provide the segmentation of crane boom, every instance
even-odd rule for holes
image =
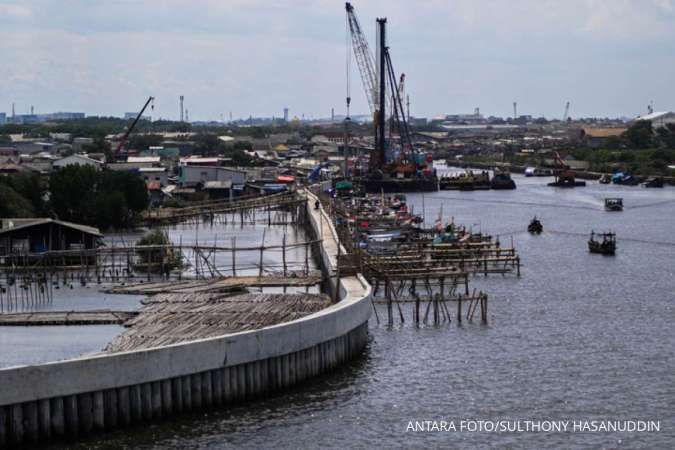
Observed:
[[[379,101],[377,97],[377,80],[373,55],[370,50],[369,46],[355,13],[354,8],[348,1],[345,5],[347,16],[347,20],[350,32],[354,53],[358,66],[371,113],[374,113],[378,108]]]
[[[150,96],[136,117],[123,136],[120,142],[115,151],[115,154],[118,155],[126,143],[131,133],[142,116],[142,115],[147,108],[150,103],[154,101],[154,97]],[[154,104],[153,107],[154,110]]]

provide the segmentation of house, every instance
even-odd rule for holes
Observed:
[[[146,182],[156,181],[162,186],[168,185],[168,173],[166,167],[142,167],[138,169],[138,172],[141,176]]]
[[[244,185],[247,179],[245,171],[215,166],[201,166],[185,165],[180,167],[179,182],[183,187],[193,187],[211,181],[231,181],[233,185]]]
[[[234,194],[232,187],[233,186],[232,181],[228,180],[224,181],[207,181],[204,185],[204,190],[208,193],[209,199],[223,199],[232,198]]]
[[[73,139],[72,143],[72,147],[73,151],[77,152],[81,152],[84,151],[85,147],[94,143],[94,139],[93,138],[81,137],[77,137]]]
[[[207,157],[191,156],[189,157],[180,159],[179,164],[182,166],[220,166],[220,159],[216,157]]]
[[[582,140],[590,147],[596,148],[604,146],[610,137],[619,137],[628,129],[623,127],[617,128],[609,128],[587,127],[583,127],[580,132]]]
[[[675,125],[675,112],[655,112],[642,116],[636,117],[636,121],[650,121],[654,130],[658,128],[663,127],[669,124]]]
[[[6,255],[26,253],[40,253],[51,250],[72,250],[93,249],[97,247],[100,240],[103,236],[97,228],[48,218],[2,218],[0,222],[0,259]],[[0,263],[7,264],[8,260]]]
[[[70,165],[92,166],[98,170],[100,170],[103,163],[101,161],[93,159],[85,155],[81,154],[75,154],[62,158],[52,163],[52,167],[57,170]]]
[[[160,164],[161,156],[128,156],[126,162],[130,164],[134,164],[139,167],[150,167],[157,166]]]
[[[14,145],[19,153],[24,154],[30,154],[43,152],[47,152],[52,153],[54,150],[54,144],[49,142],[35,142],[22,140],[14,143]]]

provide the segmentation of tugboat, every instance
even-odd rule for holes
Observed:
[[[590,238],[588,242],[589,251],[592,253],[596,253],[606,255],[614,255],[616,250],[616,242],[615,233],[607,232],[609,233],[598,233],[597,237],[602,240],[596,240],[596,234],[592,230]]]
[[[511,178],[510,173],[505,171],[500,171],[497,169],[495,169],[494,175],[490,183],[491,189],[498,190],[509,190],[516,189],[516,184]]]
[[[543,226],[539,219],[535,216],[531,221],[529,225],[528,226],[528,232],[532,234],[539,234],[543,232]]]
[[[605,210],[610,211],[622,211],[623,207],[622,198],[606,198],[605,201]]]

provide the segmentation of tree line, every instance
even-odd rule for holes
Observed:
[[[70,165],[52,173],[47,179],[33,173],[18,173],[0,177],[0,217],[50,217],[97,227],[103,230],[133,227],[138,221],[141,212],[148,207],[149,199],[145,183],[137,174],[104,170],[100,171],[91,166]]]

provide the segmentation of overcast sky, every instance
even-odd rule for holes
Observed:
[[[283,106],[289,107],[291,116],[328,117],[332,106],[338,115],[344,113],[346,44],[344,2],[328,0],[46,0],[24,1],[0,0],[0,111],[9,112],[14,101],[18,113],[26,113],[32,103],[36,112],[71,111],[111,115],[138,110],[149,94],[157,97],[153,117],[178,119],[178,95],[183,95],[192,120],[227,119],[230,111],[236,117],[281,115]],[[656,110],[675,110],[675,0],[354,0],[357,14],[373,49],[376,16],[388,17],[388,37],[395,69],[406,74],[413,116],[429,117],[443,113],[471,112],[477,106],[486,115],[511,116],[513,100],[518,102],[518,113],[561,118],[566,100],[571,102],[571,116],[634,116],[644,112],[652,99]],[[355,63],[352,72],[352,113],[366,113],[367,105]]]

